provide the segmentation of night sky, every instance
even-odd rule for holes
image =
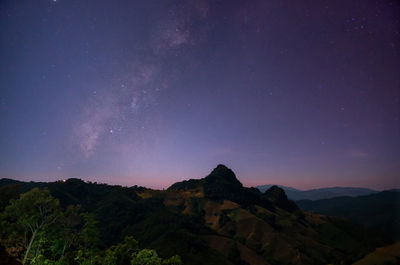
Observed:
[[[73,177],[105,183],[163,188],[183,179],[205,177],[217,164],[222,163],[233,169],[245,186],[274,183],[305,189],[327,186],[355,186],[382,189],[400,187],[400,59],[400,3],[396,1],[343,0],[333,1],[242,1],[110,0],[2,0],[0,7],[0,176],[31,181],[51,181]]]

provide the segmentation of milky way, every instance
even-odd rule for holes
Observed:
[[[60,178],[79,177],[88,180],[127,185],[143,185],[162,189],[177,180],[202,177],[219,163],[225,163],[234,170],[245,185],[274,183],[301,188],[328,186],[359,186],[381,188],[398,187],[398,175],[400,171],[399,78],[399,3],[390,1],[327,1],[293,3],[288,1],[215,1],[207,0],[185,1],[51,1],[3,1],[0,7],[1,58],[0,85],[0,177],[11,177],[27,180],[55,180]]]
[[[202,31],[202,40],[206,39],[206,30],[204,25],[196,29],[195,33],[190,24],[195,20],[204,23],[208,15],[208,3],[204,1],[199,1],[184,9],[173,6],[166,10],[166,14],[148,29],[149,38],[139,42],[139,47],[133,47],[127,52],[137,54],[140,58],[125,59],[125,65],[117,67],[120,72],[114,80],[104,87],[99,87],[94,91],[86,109],[82,120],[77,124],[76,133],[77,144],[86,159],[95,152],[97,146],[107,134],[115,134],[115,138],[122,134],[135,134],[145,128],[141,119],[146,115],[146,109],[151,109],[157,102],[160,92],[167,89],[176,74],[173,68],[169,70],[166,61],[172,56],[180,56],[187,46],[192,46],[198,43],[198,30]],[[127,144],[132,145],[137,144],[135,138],[130,138]]]

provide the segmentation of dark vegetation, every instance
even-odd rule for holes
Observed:
[[[220,164],[209,176],[199,180],[192,180],[176,183],[167,190],[159,191],[135,186],[130,188],[93,183],[87,183],[77,179],[48,183],[20,182],[4,179],[0,181],[1,210],[1,245],[0,254],[13,262],[22,261],[26,255],[26,263],[37,264],[180,264],[180,256],[184,264],[349,264],[361,258],[379,246],[391,243],[390,239],[375,231],[338,218],[316,215],[301,211],[293,202],[289,200],[283,190],[275,186],[263,193],[254,188],[245,188],[236,178],[234,172]],[[26,220],[42,220],[43,224],[38,231],[27,255],[30,240],[35,232],[26,225]],[[38,206],[44,203],[50,211],[40,218],[30,218],[38,214]]]
[[[8,204],[0,214],[1,243],[6,249],[2,245],[1,253],[3,257],[0,264],[19,264],[19,261],[25,264],[149,264],[172,264],[177,265],[182,263],[179,256],[174,256],[168,259],[161,259],[154,250],[146,249],[140,249],[137,241],[131,236],[125,236],[124,241],[115,245],[107,246],[100,240],[97,220],[95,214],[81,211],[81,205],[69,205],[63,209],[58,200],[51,195],[47,187],[43,188],[33,188],[29,191],[21,194],[18,199],[10,199]]]
[[[365,196],[351,197],[340,197],[328,199],[312,201],[310,200],[303,200],[295,202],[301,209],[315,213],[346,218],[352,221],[382,230],[394,239],[400,239],[400,190],[389,190]]]

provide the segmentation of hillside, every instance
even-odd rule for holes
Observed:
[[[318,200],[314,201],[308,200],[296,201],[296,204],[302,209],[313,213],[322,214],[330,216],[337,216],[345,218],[355,222],[374,227],[384,230],[394,238],[400,239],[400,190],[389,190],[378,193],[365,196],[351,197],[339,197],[330,199]]]
[[[373,194],[379,192],[374,190],[365,188],[349,187],[332,187],[315,189],[305,190],[301,190],[289,187],[277,185],[284,190],[287,195],[289,199],[297,201],[298,200],[316,200],[334,198],[334,197],[349,196],[353,197],[366,195]],[[263,192],[270,188],[273,184],[268,184],[266,185],[256,186],[261,192]]]
[[[1,187],[2,205],[6,204],[9,198],[15,198],[21,192],[36,185],[48,187],[52,195],[60,200],[62,206],[80,204],[84,210],[95,214],[99,222],[100,236],[103,248],[122,241],[126,235],[132,235],[139,241],[142,247],[154,249],[163,257],[179,254],[185,264],[349,264],[360,259],[378,247],[391,242],[378,233],[338,218],[324,216],[301,211],[294,202],[289,200],[283,190],[275,185],[263,193],[257,189],[243,187],[232,171],[223,165],[219,165],[206,178],[179,182],[164,191],[135,187],[129,188],[84,182],[78,179],[70,179],[65,182],[41,183],[9,183]]]
[[[353,265],[395,265],[400,264],[400,242],[391,245],[378,248],[360,260],[354,263]]]

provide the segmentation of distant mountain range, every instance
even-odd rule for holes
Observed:
[[[355,197],[337,197],[328,199],[316,200],[304,200],[296,201],[296,204],[302,209],[309,212],[331,216],[335,216],[342,217],[355,222],[380,229],[386,232],[396,239],[400,239],[400,189],[394,189],[368,195]]]
[[[367,195],[371,194],[378,193],[378,191],[366,188],[350,187],[334,187],[324,188],[305,190],[301,190],[285,186],[277,185],[284,190],[290,200],[314,200],[327,199],[336,197],[347,196],[353,197]],[[270,188],[274,184],[266,184],[268,185],[255,186],[262,192],[263,192]]]

